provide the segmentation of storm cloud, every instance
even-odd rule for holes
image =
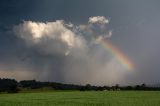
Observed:
[[[112,36],[112,31],[107,28],[109,20],[103,16],[97,16],[93,17],[90,17],[88,23],[81,25],[75,25],[72,23],[68,23],[63,20],[58,20],[51,22],[44,22],[24,21],[18,25],[14,25],[13,31],[18,40],[24,45],[20,47],[26,49],[20,52],[15,59],[14,57],[12,62],[9,62],[8,66],[13,70],[11,72],[8,68],[3,72],[2,70],[1,73],[5,76],[13,76],[18,79],[22,79],[24,78],[29,79],[33,79],[49,81],[53,81],[69,83],[86,84],[88,83],[100,85],[105,84],[112,84],[120,81],[124,79],[127,71],[122,71],[126,68],[121,67],[110,53],[106,51],[106,49],[100,44],[99,40],[103,38],[108,39]],[[116,73],[121,70],[121,73],[122,74]],[[114,76],[118,76],[117,77],[113,79]],[[6,66],[2,66],[5,68]]]

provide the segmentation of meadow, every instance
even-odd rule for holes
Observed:
[[[82,91],[50,91],[46,92],[32,92],[28,93],[24,92],[12,94],[0,94],[0,106],[160,106],[160,91]]]

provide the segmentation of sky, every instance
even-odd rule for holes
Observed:
[[[0,0],[0,78],[13,78],[19,80],[23,80],[34,79],[42,81],[51,81],[67,83],[80,84],[107,85],[113,85],[117,84],[124,85],[130,85],[146,83],[147,84],[155,84],[160,83],[160,41],[159,43],[160,35],[160,12],[159,14],[160,6],[160,0]]]

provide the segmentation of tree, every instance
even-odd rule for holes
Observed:
[[[17,90],[18,82],[16,80],[12,79],[0,79],[0,90],[1,92],[8,91],[6,92],[12,93],[17,92]]]
[[[119,84],[116,84],[115,87],[116,90],[120,89],[119,88]]]

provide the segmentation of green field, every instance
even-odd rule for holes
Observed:
[[[101,91],[103,92],[97,91],[99,92],[93,91],[88,91],[84,92],[76,91],[55,91],[51,92],[43,92],[31,93],[27,93],[7,94],[0,94],[0,106],[160,106],[160,92],[156,91]]]

